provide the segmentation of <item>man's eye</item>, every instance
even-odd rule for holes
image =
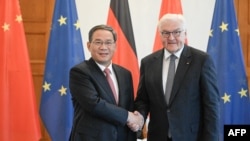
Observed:
[[[162,34],[169,35],[171,33],[169,32],[162,32]]]
[[[105,42],[106,45],[111,45],[113,43],[111,42]]]

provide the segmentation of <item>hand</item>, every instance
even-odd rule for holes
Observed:
[[[139,116],[140,120],[139,118],[139,122],[138,124],[139,126],[139,130],[142,130],[144,123],[144,118],[138,111],[134,111],[134,114],[138,116]]]
[[[144,119],[142,115],[137,111],[134,111],[134,113],[130,112],[128,112],[128,117],[127,124],[130,129],[135,132],[136,132],[142,129],[142,128],[144,124]]]

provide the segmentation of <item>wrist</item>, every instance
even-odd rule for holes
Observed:
[[[131,113],[132,112],[128,111],[127,123],[131,121]]]

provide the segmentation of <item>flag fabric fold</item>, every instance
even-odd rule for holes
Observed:
[[[108,16],[107,24],[113,27],[117,33],[117,48],[112,61],[115,63],[120,65],[128,69],[132,74],[133,81],[134,93],[136,95],[139,79],[139,68],[137,55],[135,43],[133,30],[130,13],[128,0],[111,0],[110,2],[110,6]]]
[[[159,20],[164,14],[168,13],[177,14],[182,14],[182,9],[181,0],[162,0],[161,5],[160,13],[159,16]],[[153,52],[154,52],[162,48],[162,45],[160,37],[158,30],[159,29],[156,29],[155,40],[153,48]]]
[[[223,141],[223,125],[239,125],[250,124],[250,103],[248,85],[243,56],[242,48],[240,40],[239,31],[233,0],[216,0],[215,7],[212,22],[207,50],[207,51],[212,57],[215,63],[216,68],[218,77],[218,82],[221,100],[220,105],[221,118],[220,125],[221,129],[220,133],[221,137],[220,140]]]
[[[0,141],[18,141],[22,140],[29,141],[38,141],[41,137],[38,109],[37,110],[36,97],[33,82],[30,63],[27,45],[26,42],[21,12],[19,2],[18,0],[1,0],[0,5],[0,72]]]
[[[43,84],[42,87],[42,92],[40,108],[40,115],[45,126],[50,136],[53,141],[68,141],[73,121],[73,108],[70,91],[69,90],[69,71],[71,67],[79,63],[85,59],[84,54],[81,35],[80,30],[80,24],[78,18],[75,0],[56,0],[54,10],[51,29],[46,61]]]

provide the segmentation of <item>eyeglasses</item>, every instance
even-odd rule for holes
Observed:
[[[171,34],[175,37],[179,37],[181,32],[184,30],[178,30],[176,31],[171,32],[165,31],[161,32],[162,36],[166,38],[168,38],[170,35]]]
[[[104,44],[104,45],[109,47],[110,46],[114,44],[114,41],[104,41],[106,42],[100,41],[92,41],[94,42],[90,42],[92,43],[96,46],[100,47],[101,46]]]

